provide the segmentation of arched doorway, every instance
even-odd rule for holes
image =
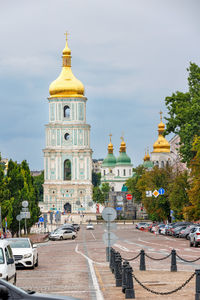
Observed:
[[[69,203],[65,203],[64,208],[65,212],[67,213],[71,213],[71,204]]]

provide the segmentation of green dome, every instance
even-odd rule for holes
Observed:
[[[107,157],[103,160],[102,167],[114,167],[116,164],[116,159],[114,155],[112,154],[114,153],[108,153]]]
[[[144,161],[143,165],[144,167],[150,169],[148,168],[153,168],[154,165],[152,161]]]
[[[117,159],[117,165],[127,165],[131,164],[131,160],[127,154],[125,153],[127,152],[121,152]]]

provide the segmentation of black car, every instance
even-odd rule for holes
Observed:
[[[57,295],[45,294],[38,293],[34,291],[29,291],[31,290],[26,291],[19,288],[4,280],[0,279],[0,299],[5,300],[13,300],[17,299],[24,300],[35,300],[61,300],[78,300],[78,298],[76,298],[68,296],[61,296]]]
[[[80,230],[80,225],[78,224],[72,223],[74,224],[72,224],[74,228],[78,231]]]

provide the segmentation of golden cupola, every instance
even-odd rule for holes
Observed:
[[[158,125],[158,138],[156,142],[154,143],[153,148],[153,153],[169,153],[170,151],[170,145],[168,141],[167,141],[163,135],[163,133],[165,129],[165,125],[162,121],[162,112],[160,112],[160,118],[161,122]]]
[[[110,133],[109,137],[110,135],[110,143],[108,145],[108,152],[109,154],[113,154],[113,145],[111,141],[111,136],[112,136]]]
[[[51,83],[49,88],[50,98],[59,97],[63,98],[70,97],[84,97],[84,86],[73,74],[71,68],[71,51],[69,47],[68,48],[67,37],[67,33],[66,35],[66,45],[64,49],[63,50],[62,54],[63,63],[62,70],[59,76],[56,80]]]

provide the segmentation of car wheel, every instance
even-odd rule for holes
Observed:
[[[14,283],[12,284],[16,285],[17,275],[15,273],[14,279]]]
[[[63,240],[63,236],[62,237],[61,235],[60,240]]]
[[[73,234],[72,239],[75,239],[75,236]]]
[[[36,259],[35,267],[38,267],[38,255],[37,257],[37,261]]]
[[[193,244],[190,239],[190,247],[193,247]]]
[[[32,269],[36,268],[35,267],[34,261],[33,259],[33,264],[31,268]]]
[[[198,247],[198,244],[195,240],[194,245],[196,247]]]

